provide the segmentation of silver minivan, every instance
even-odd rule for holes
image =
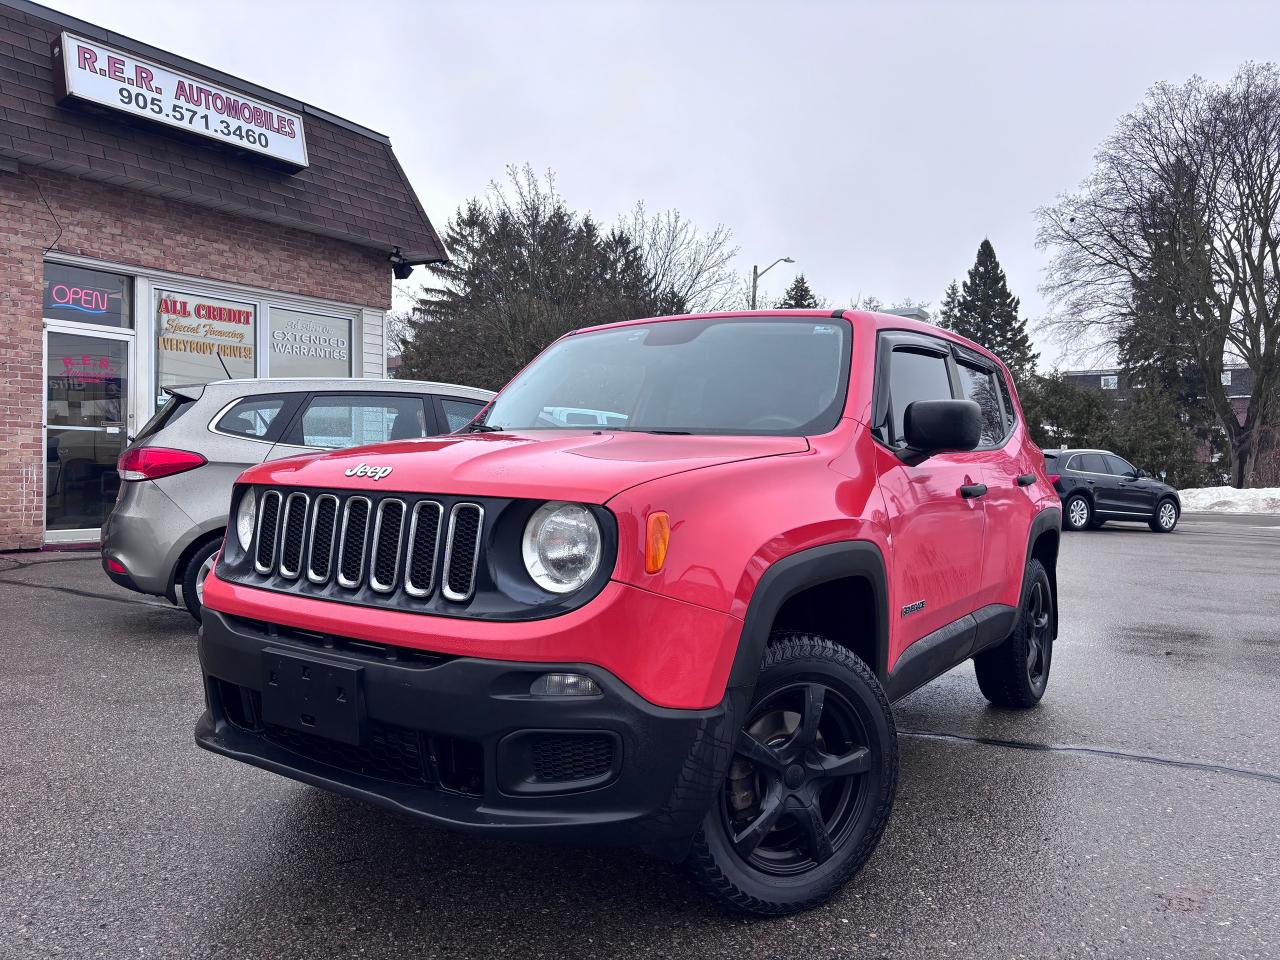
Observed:
[[[139,592],[164,596],[176,605],[179,593],[192,616],[200,620],[203,580],[211,568],[226,527],[232,484],[242,471],[263,461],[305,453],[450,433],[468,424],[494,394],[490,391],[458,385],[402,380],[329,379],[250,379],[166,387],[167,400],[121,455],[118,466],[121,480],[118,498],[102,529],[102,563],[106,574],[116,583]]]

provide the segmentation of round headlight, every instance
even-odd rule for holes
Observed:
[[[237,539],[242,549],[247,552],[250,548],[254,532],[256,517],[256,496],[251,488],[241,498],[236,513],[236,533]]]
[[[522,553],[527,572],[540,587],[554,593],[567,593],[582,587],[598,569],[601,553],[601,535],[599,525],[590,511],[581,505],[562,502],[550,502],[538,508],[527,523],[522,542]]]

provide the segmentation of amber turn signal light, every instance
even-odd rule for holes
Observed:
[[[664,565],[667,553],[670,535],[670,523],[668,514],[662,511],[650,513],[647,519],[645,554],[645,568],[647,573],[655,574],[661,571]]]

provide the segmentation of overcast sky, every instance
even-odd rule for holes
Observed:
[[[797,270],[834,306],[872,293],[888,303],[908,296],[936,306],[948,281],[965,273],[983,236],[990,238],[1029,319],[1038,320],[1046,310],[1038,290],[1047,256],[1035,248],[1033,211],[1087,176],[1093,149],[1154,82],[1201,74],[1223,80],[1244,60],[1276,58],[1280,2],[794,2],[482,2],[223,0],[212,6],[167,0],[45,0],[50,6],[292,96],[387,134],[436,227],[513,162],[554,170],[565,200],[608,221],[641,198],[653,209],[675,207],[702,226],[725,223],[734,233],[742,273],[784,255],[796,258],[764,278],[765,294],[776,297]],[[1061,350],[1038,337],[1047,359],[1057,361]]]

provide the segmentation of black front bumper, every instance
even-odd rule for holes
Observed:
[[[206,610],[199,645],[208,708],[196,727],[196,742],[204,748],[316,786],[392,808],[454,829],[507,837],[599,843],[677,844],[695,831],[727,772],[734,721],[729,700],[710,710],[692,711],[662,708],[645,701],[607,671],[583,664],[542,664],[445,657],[291,630]],[[266,663],[281,654],[298,657],[347,676],[359,670],[360,724],[357,742],[346,743],[265,722],[262,711]],[[535,697],[528,694],[531,681],[549,671],[590,675],[603,691],[596,697]]]

